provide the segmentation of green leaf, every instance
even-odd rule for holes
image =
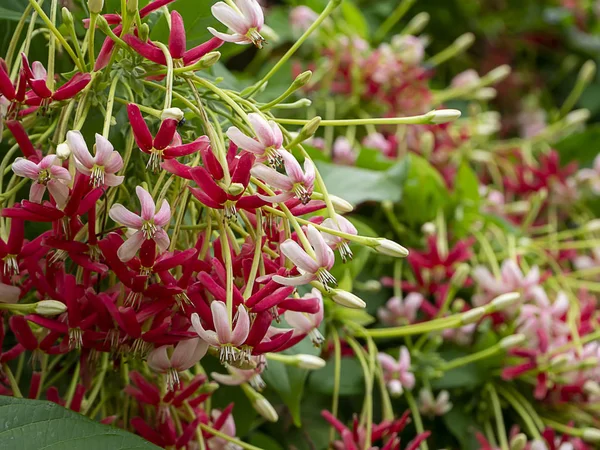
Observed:
[[[0,396],[0,440],[2,448],[17,448],[21,450],[37,450],[41,449],[64,450],[149,450],[160,448],[131,433],[98,423],[82,415],[69,410],[57,404],[46,401],[23,399]]]
[[[403,160],[385,171],[379,171],[346,166],[338,166],[324,162],[316,161],[317,166],[330,193],[341,197],[354,205],[369,201],[386,201],[398,202],[402,197],[402,186],[407,174],[407,165]]]
[[[600,140],[600,125],[596,125],[589,126],[585,131],[578,133],[569,135],[558,142],[554,146],[559,152],[561,164],[566,164],[573,161],[577,161],[581,167],[591,167],[595,158],[598,154],[598,143]]]
[[[454,191],[453,196],[457,205],[454,212],[454,232],[457,238],[459,238],[469,234],[473,223],[480,218],[480,209],[481,200],[479,192],[479,181],[475,173],[466,161],[463,161],[458,170],[455,178]]]
[[[351,358],[341,358],[340,396],[360,395],[364,393],[364,377],[362,369],[358,360]],[[314,392],[327,395],[332,395],[334,390],[334,378],[335,368],[334,359],[332,358],[327,361],[327,365],[322,369],[310,375],[309,383],[309,389]]]
[[[368,39],[369,31],[368,24],[361,12],[359,8],[354,4],[349,1],[342,2],[341,10],[345,20],[352,30],[355,33],[364,39]]]

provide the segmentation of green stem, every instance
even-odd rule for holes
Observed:
[[[499,400],[498,395],[492,383],[488,384],[488,389],[490,396],[494,413],[496,424],[497,432],[499,440],[501,450],[509,450],[509,446],[506,434],[506,430],[502,414],[502,411]]]
[[[385,20],[379,27],[375,33],[374,38],[375,42],[380,42],[387,34],[402,18],[405,15],[415,2],[417,0],[402,0],[395,9]]]
[[[421,115],[404,117],[386,118],[374,118],[352,119],[328,120],[323,120],[320,122],[320,126],[348,126],[371,125],[384,125],[407,124],[426,124],[431,123],[432,112]],[[291,125],[306,125],[310,120],[300,119],[292,119],[276,118],[274,119],[277,123]]]
[[[97,13],[91,13],[90,17],[89,30],[87,38],[88,38],[88,56],[90,63],[90,71],[94,71],[95,61],[95,35],[96,23],[98,15]]]
[[[416,430],[420,434],[424,432],[424,428],[422,420],[418,407],[414,398],[410,391],[406,390],[404,394],[410,409],[413,421],[414,421]],[[425,440],[421,443],[421,450],[428,450],[428,446]]]
[[[116,89],[119,81],[120,77],[116,76],[111,83],[106,106],[106,114],[104,122],[103,131],[103,135],[107,140],[109,137],[110,130],[111,124],[112,114],[115,98]]]
[[[23,398],[23,396],[20,390],[17,382],[11,371],[11,370],[7,363],[3,364],[3,370],[7,377],[13,393],[13,396],[19,398]]]
[[[26,22],[32,10],[32,5],[28,4],[19,21],[13,35],[12,35],[6,55],[5,61],[10,72],[12,64],[13,57],[20,37]],[[35,21],[35,18],[32,17],[31,20]]]

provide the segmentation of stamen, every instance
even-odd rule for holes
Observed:
[[[347,242],[345,241],[344,241],[339,244],[338,249],[343,262],[346,263],[352,260],[353,256],[353,254]]]
[[[337,286],[337,280],[331,275],[327,269],[321,268],[319,268],[316,274],[317,278],[323,285],[326,291],[328,291],[333,287]]]
[[[265,150],[265,155],[267,158],[268,163],[271,167],[275,168],[282,167],[283,165],[283,159],[282,157],[277,150],[272,147],[267,147]]]
[[[152,149],[151,151],[149,160],[146,167],[151,170],[151,171],[156,172],[160,169],[160,165],[162,161],[163,157],[163,151],[161,150]]]
[[[257,48],[262,49],[263,45],[266,41],[260,34],[256,28],[253,28],[248,31],[247,36]]]
[[[304,185],[301,183],[295,183],[293,187],[293,190],[296,197],[300,200],[303,205],[306,205],[311,199],[311,195]]]
[[[265,389],[267,385],[266,384],[259,373],[256,374],[250,378],[249,382],[252,387],[259,392]]]
[[[81,349],[83,345],[82,336],[83,334],[81,329],[79,328],[70,328],[68,333],[69,339],[69,347],[71,350],[74,349]]]
[[[105,174],[105,170],[104,166],[102,166],[94,165],[91,171],[90,182],[95,188],[104,185]]]
[[[173,368],[169,368],[166,374],[166,380],[167,390],[170,391],[176,390],[174,389],[179,386],[180,382],[179,376],[177,371]]]
[[[4,263],[3,271],[4,275],[18,275],[19,273],[19,267],[16,255],[11,254],[7,254],[3,259]]]
[[[143,232],[145,239],[153,239],[154,236],[157,230],[158,229],[154,223],[153,218],[152,220],[144,221],[142,225],[141,231]]]
[[[224,205],[224,212],[225,218],[229,221],[236,221],[237,219],[237,214],[236,203],[232,201],[228,200],[227,200]]]
[[[321,345],[324,341],[325,340],[323,336],[317,328],[314,328],[314,329],[310,331],[309,336],[315,347],[320,347]]]

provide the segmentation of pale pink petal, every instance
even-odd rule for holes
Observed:
[[[145,239],[142,231],[136,231],[133,235],[126,240],[119,248],[117,254],[120,260],[126,262],[132,259],[136,254],[141,247]]]
[[[304,179],[305,185],[309,186],[312,188],[314,185],[314,183],[316,175],[316,170],[314,165],[312,161],[308,158],[306,158],[304,162]]]
[[[146,221],[153,220],[155,213],[155,204],[153,200],[151,195],[145,189],[140,186],[136,186],[136,193],[139,199],[141,206],[141,216],[142,220]]]
[[[83,174],[89,176],[92,174],[91,169],[88,168],[82,164],[81,163],[78,159],[75,158],[75,165],[78,171]]]
[[[160,252],[163,252],[167,250],[170,244],[170,239],[166,231],[162,230],[163,229],[158,229],[155,233],[153,238],[156,243],[158,248]]]
[[[230,375],[213,372],[211,374],[211,378],[219,383],[219,384],[231,386],[236,386],[241,384],[246,381],[242,378],[237,377]]]
[[[166,373],[171,366],[171,363],[169,359],[167,349],[168,351],[169,346],[165,345],[157,348],[151,351],[148,356],[146,361],[149,367],[153,370],[160,373]]]
[[[220,344],[226,344],[231,343],[232,334],[229,322],[228,315],[227,307],[225,303],[221,301],[215,300],[211,303],[211,311],[216,333]]]
[[[309,333],[314,327],[307,314],[295,311],[285,311],[284,316],[287,323],[296,330],[297,330],[303,333]]]
[[[503,262],[501,269],[503,282],[506,284],[509,289],[521,287],[523,283],[523,274],[517,263],[513,259],[508,259]]]
[[[393,372],[397,370],[397,362],[394,360],[395,359],[386,353],[382,353],[382,352],[377,355],[378,360],[384,371],[389,372]]]
[[[67,202],[69,197],[69,190],[68,186],[57,180],[50,180],[47,184],[48,191],[54,199],[59,209],[63,209]]]
[[[251,170],[251,174],[261,180],[270,185],[271,187],[287,191],[292,191],[294,182],[290,178],[263,164],[255,164]],[[288,152],[281,152],[282,154]]]
[[[12,164],[12,169],[15,174],[19,176],[28,178],[33,179],[37,179],[39,174],[40,170],[39,166],[31,161],[21,157],[18,157]]]
[[[89,169],[93,167],[95,162],[94,159],[90,153],[83,137],[80,131],[75,130],[73,131],[69,131],[66,138],[68,146],[76,159],[81,165]]]
[[[108,158],[104,165],[105,169],[105,173],[113,174],[117,172],[122,169],[123,165],[123,160],[121,156],[118,152],[114,151]]]
[[[96,164],[103,166],[105,165],[114,150],[113,146],[106,138],[99,134],[95,134],[96,146],[96,152],[95,156]]]
[[[280,151],[279,153],[283,159],[286,172],[294,184],[295,183],[304,183],[304,174],[300,165],[294,156],[290,152],[286,151]]]
[[[156,226],[160,227],[164,227],[169,221],[171,217],[171,213],[170,206],[167,200],[163,200],[159,210],[154,217],[154,222]]]
[[[282,147],[283,141],[283,136],[281,130],[276,122],[272,121],[269,121],[268,123],[271,129],[273,137],[273,144],[274,148],[279,149]]]
[[[228,34],[220,32],[211,27],[207,27],[208,31],[213,35],[218,38],[226,42],[238,44],[249,44],[253,42],[249,37],[237,33],[233,34]]]
[[[245,35],[249,30],[248,24],[242,15],[224,2],[217,2],[211,7],[211,11],[214,17],[219,21],[230,29],[240,34]]]
[[[241,132],[237,127],[231,127],[227,130],[226,134],[232,142],[233,142],[240,148],[247,151],[260,155],[264,154],[265,150],[265,146]]]
[[[54,165],[57,157],[55,154],[51,154],[53,155],[48,155],[43,158],[42,159],[39,164],[39,168],[42,169],[47,169]]]
[[[400,348],[399,361],[399,365],[401,369],[401,370],[406,371],[410,368],[411,360],[410,354],[407,348],[403,346]]]
[[[71,180],[71,176],[68,170],[68,169],[58,165],[54,165],[49,168],[49,171],[52,177],[58,179],[58,180],[69,181]]]
[[[355,235],[359,234],[355,226],[349,220],[344,217],[340,215],[336,215],[340,231],[350,234]]]
[[[307,254],[295,241],[288,239],[280,245],[281,252],[301,270],[314,274],[318,271],[319,267],[316,261]]]
[[[327,244],[319,231],[311,225],[307,225],[307,236],[309,241],[313,247],[316,254],[317,264],[321,267],[328,269],[332,267],[335,259],[335,255],[331,249]]]
[[[238,305],[238,314],[236,324],[233,330],[231,341],[233,345],[239,346],[244,343],[248,336],[249,332],[250,325],[250,321],[248,313],[246,309],[243,305]]]
[[[247,116],[252,126],[258,140],[262,144],[266,147],[269,147],[275,145],[275,138],[272,129],[267,121],[263,118],[261,114],[257,113],[251,113]]]
[[[104,185],[112,187],[117,186],[121,184],[124,180],[124,176],[118,176],[111,173],[105,173],[104,178]]]
[[[41,203],[46,187],[45,185],[36,182],[31,185],[29,196],[29,201],[36,203]]]
[[[210,345],[215,346],[219,346],[219,340],[217,339],[217,335],[214,331],[210,330],[205,330],[201,323],[201,321],[197,313],[193,313],[191,317],[191,322],[193,327],[195,331],[199,336],[200,338]]]
[[[178,371],[184,371],[188,369],[198,362],[206,353],[208,348],[208,344],[199,338],[194,338],[192,339],[182,340],[176,345],[171,357],[171,365]]]
[[[294,193],[292,192],[284,192],[282,193],[277,195],[271,196],[269,196],[261,194],[257,194],[258,197],[265,201],[273,203],[281,203],[286,201],[294,197]]]
[[[256,0],[237,0],[236,4],[251,27],[260,29],[264,23],[264,15],[261,7]]]
[[[473,269],[472,276],[475,281],[479,284],[482,289],[495,293],[499,293],[503,291],[502,286],[491,273],[488,269],[482,266],[478,266]]]
[[[312,281],[316,280],[316,275],[311,273],[307,273],[300,276],[292,277],[288,277],[288,278],[277,275],[273,276],[271,279],[277,283],[288,286],[298,286],[310,283]]]
[[[109,212],[109,217],[114,221],[129,228],[140,229],[143,223],[141,217],[125,208],[123,205],[117,203],[112,206]]]
[[[414,387],[415,383],[415,377],[413,373],[407,372],[401,374],[401,381],[403,385],[406,389],[410,390]]]
[[[38,61],[34,61],[31,66],[33,75],[34,75],[34,79],[38,80],[47,80],[47,72],[45,68],[42,63]]]

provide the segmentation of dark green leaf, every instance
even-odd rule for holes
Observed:
[[[600,125],[594,125],[587,128],[585,131],[567,136],[553,146],[558,150],[562,165],[573,161],[577,161],[582,167],[591,167],[595,158],[598,154],[598,143],[600,140]]]
[[[355,359],[347,358],[342,358],[341,363],[340,396],[359,395],[364,392],[364,377],[362,369],[359,362]],[[309,386],[310,390],[321,394],[332,395],[334,390],[334,381],[335,365],[333,359],[329,359],[326,366],[318,372],[311,374],[309,381]]]
[[[0,449],[37,450],[41,449],[64,450],[149,450],[160,448],[133,434],[95,422],[84,416],[51,402],[7,397],[1,396],[0,401]]]

